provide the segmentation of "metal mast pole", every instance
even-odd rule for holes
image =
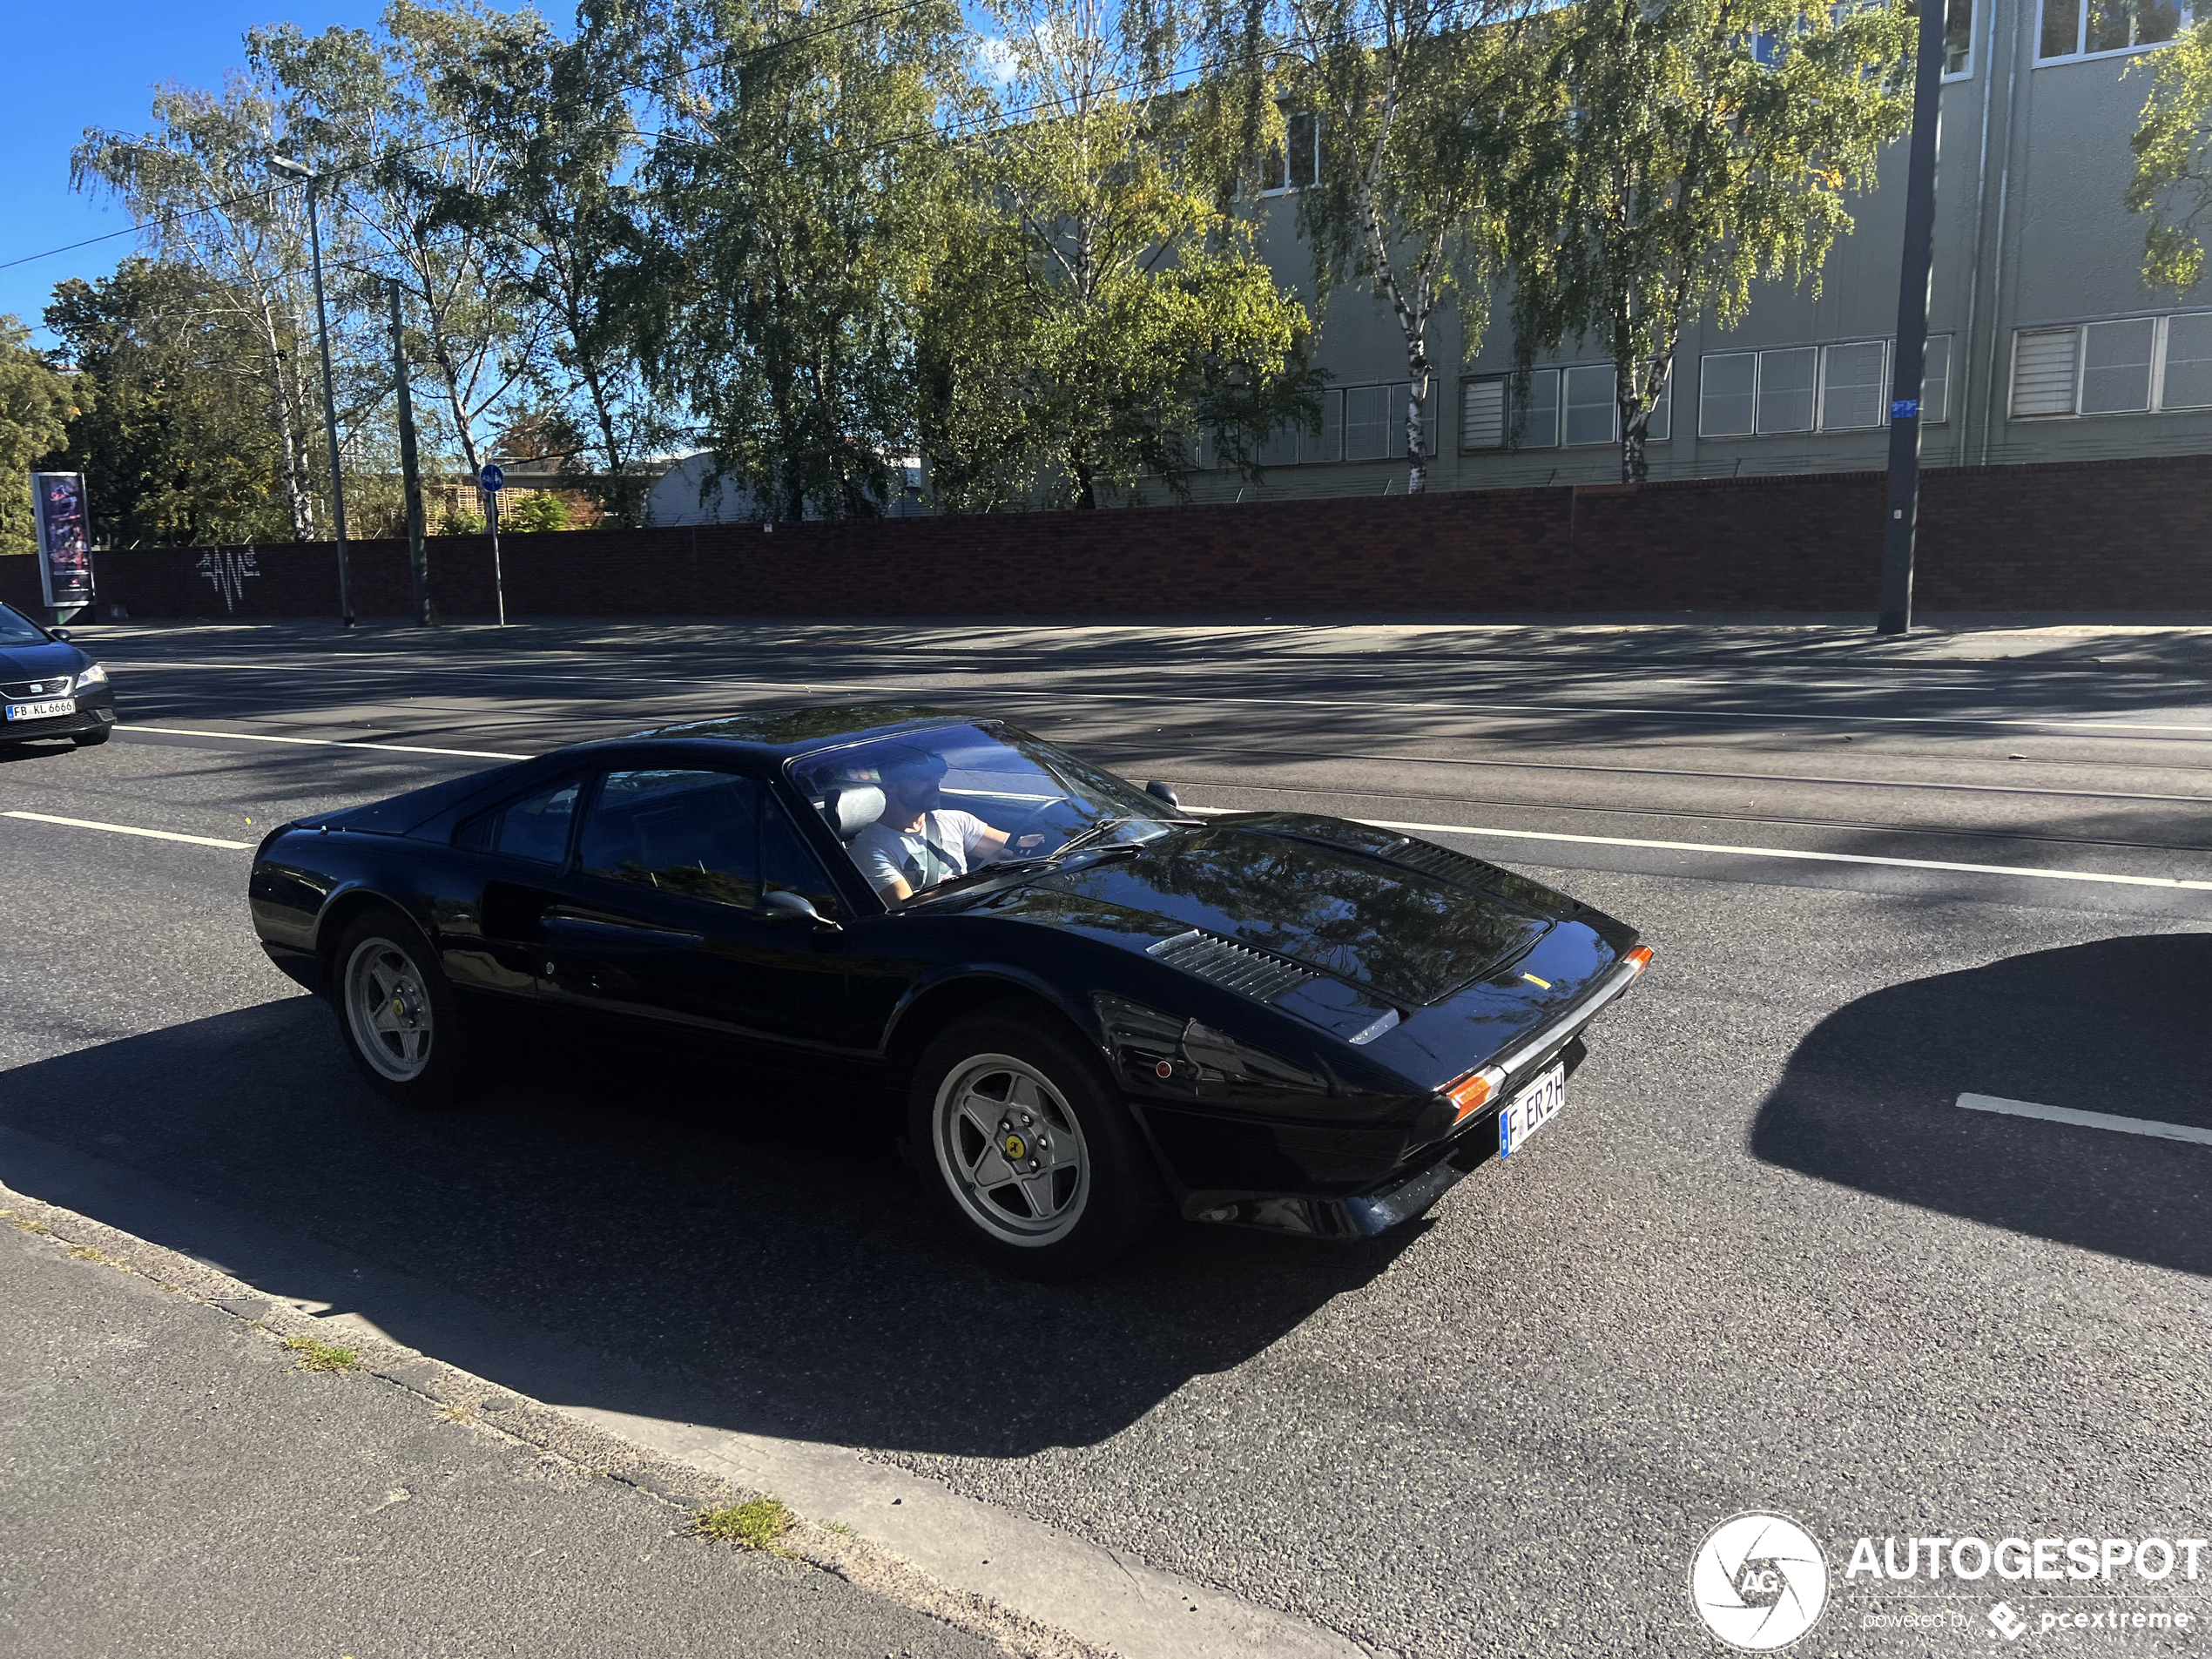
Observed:
[[[435,620],[430,593],[423,508],[420,486],[416,435],[412,410],[409,377],[402,336],[401,283],[395,279],[388,279],[391,308],[396,395],[405,514],[416,624],[435,627]]]
[[[1887,502],[1878,633],[1903,636],[1910,627],[1919,485],[1920,405],[1932,258],[1936,157],[1944,50],[1946,0],[1919,0],[1919,26],[1891,405]]]
[[[332,478],[333,503],[341,613],[345,627],[354,627],[355,620],[351,599],[340,443],[336,421],[327,309],[320,248],[318,205],[319,176],[309,177],[307,188],[311,233],[312,264],[317,306],[327,429]]]

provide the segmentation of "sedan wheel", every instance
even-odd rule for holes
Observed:
[[[1089,1194],[1089,1160],[1076,1116],[1052,1082],[1035,1068],[1011,1055],[978,1055],[945,1077],[936,1094],[933,1137],[940,1171],[968,1215],[983,1231],[1019,1246],[1046,1244],[1067,1236],[1078,1224]]]
[[[1094,1271],[1131,1246],[1157,1216],[1166,1198],[1158,1175],[1125,1102],[1098,1061],[1051,1016],[1034,1015],[1019,1005],[969,1016],[940,1034],[919,1059],[909,1095],[908,1132],[919,1170],[970,1241],[1005,1270],[1036,1279],[1065,1279]]]

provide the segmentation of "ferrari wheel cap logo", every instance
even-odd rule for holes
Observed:
[[[1007,1158],[1018,1161],[1027,1156],[1028,1149],[1022,1136],[1017,1134],[1008,1134],[1002,1143],[1002,1150]]]

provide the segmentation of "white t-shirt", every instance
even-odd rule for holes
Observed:
[[[968,870],[980,839],[993,827],[974,814],[956,810],[939,810],[925,814],[921,831],[900,831],[884,819],[864,827],[850,844],[851,854],[871,885],[880,890],[888,887],[894,879],[904,880],[911,890],[917,893]]]

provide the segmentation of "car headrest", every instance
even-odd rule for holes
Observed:
[[[873,785],[856,785],[831,789],[826,794],[821,811],[841,842],[850,842],[863,828],[877,821],[886,810],[887,799],[881,789]]]

